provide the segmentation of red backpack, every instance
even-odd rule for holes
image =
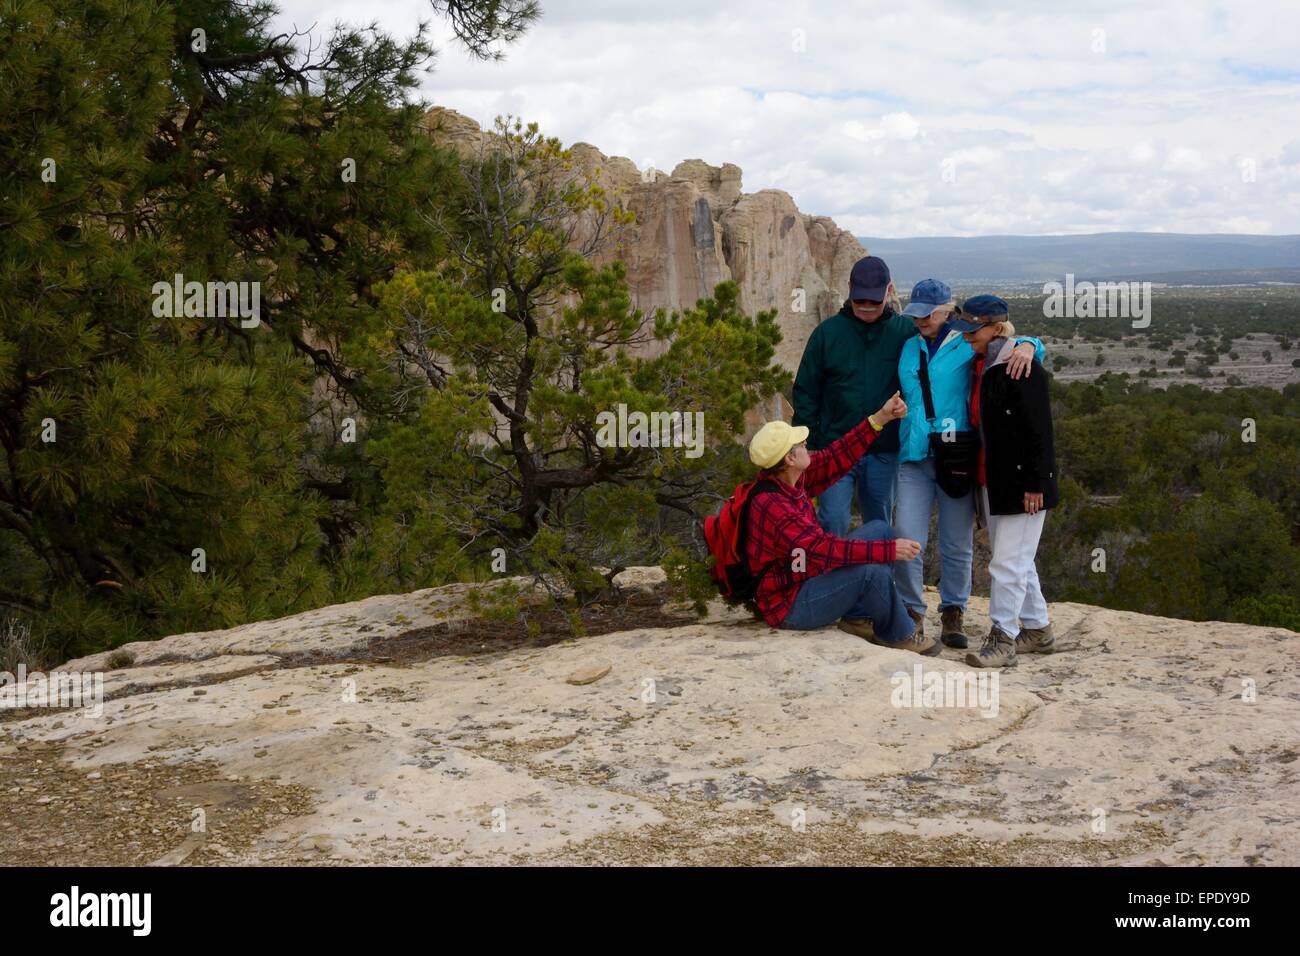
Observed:
[[[755,598],[759,581],[767,568],[754,575],[746,558],[746,547],[749,529],[749,505],[758,494],[778,490],[778,484],[768,478],[740,484],[715,514],[704,518],[704,537],[713,562],[710,574],[723,599],[733,604],[751,601]]]

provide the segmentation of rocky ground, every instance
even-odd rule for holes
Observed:
[[[1000,674],[995,696],[954,706],[901,706],[901,678],[966,671],[956,650],[934,660],[876,647],[838,631],[779,633],[716,606],[703,622],[658,603],[658,569],[634,569],[623,576],[631,604],[591,618],[589,636],[572,639],[462,620],[463,586],[367,599],[274,621],[130,646],[131,665],[108,670],[101,718],[65,711],[8,712],[0,722],[0,823],[8,864],[211,864],[519,863],[732,864],[1300,864],[1300,635],[1276,628],[1182,622],[1065,603],[1052,608],[1063,649]],[[971,631],[987,628],[985,601],[973,599]],[[106,654],[68,665],[103,670]]]

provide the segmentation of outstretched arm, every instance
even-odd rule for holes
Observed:
[[[907,416],[907,405],[896,391],[882,408],[865,419],[839,439],[826,448],[810,453],[810,464],[800,479],[800,485],[810,497],[815,497],[836,482],[854,466],[874,442],[879,432],[890,420]]]

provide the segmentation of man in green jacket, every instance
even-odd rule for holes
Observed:
[[[839,312],[819,324],[805,346],[793,389],[794,424],[810,428],[809,449],[824,449],[890,398],[899,388],[898,365],[903,343],[917,332],[913,323],[890,307],[896,299],[888,267],[882,259],[870,255],[856,262],[850,275],[850,296]],[[862,521],[882,520],[891,524],[897,485],[899,436],[897,421],[891,421],[852,470],[818,497],[818,521],[827,533],[842,537],[849,532],[851,502],[856,489]]]

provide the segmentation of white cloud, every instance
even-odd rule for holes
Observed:
[[[886,113],[881,119],[881,128],[887,137],[902,139],[914,139],[918,133],[920,124],[907,112]]]
[[[424,87],[426,97],[489,124],[496,113],[520,114],[566,142],[589,141],[604,151],[669,170],[686,157],[741,165],[745,189],[785,188],[805,212],[828,215],[860,234],[899,236],[1010,232],[1059,233],[1100,230],[1300,232],[1300,208],[1290,200],[1300,189],[1300,76],[1293,37],[1300,35],[1300,4],[1279,0],[1227,8],[1209,0],[1158,0],[1137,9],[1122,0],[1083,0],[1046,6],[1031,0],[918,0],[890,8],[806,0],[721,0],[707,5],[681,0],[542,0],[543,19],[496,64],[473,61],[455,48],[444,25],[433,19],[442,55]],[[363,10],[291,0],[284,14],[300,23],[375,19],[391,33],[406,34],[430,11],[427,0],[377,0]],[[1243,183],[1239,160],[1255,161],[1255,182]],[[944,180],[944,159],[955,163],[956,181]],[[1104,31],[1104,52],[1094,52],[1097,31]]]

